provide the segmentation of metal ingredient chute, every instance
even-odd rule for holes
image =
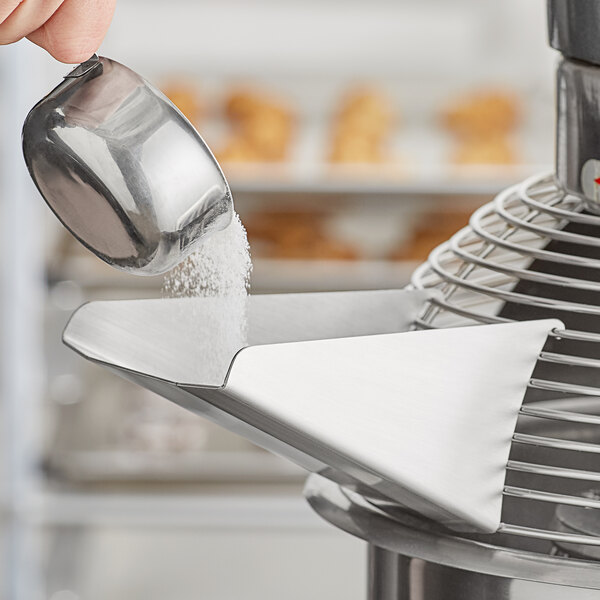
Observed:
[[[68,324],[63,338],[68,345],[87,358],[100,363],[139,384],[313,471],[359,491],[402,505],[459,530],[495,531],[498,527],[508,451],[524,393],[537,357],[550,331],[563,326],[556,320],[427,332],[407,332],[431,293],[418,291],[362,292],[250,296],[248,308],[249,344],[246,348],[219,348],[221,338],[215,320],[227,321],[228,315],[218,312],[218,298],[94,302],[79,309]]]

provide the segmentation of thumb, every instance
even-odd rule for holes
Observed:
[[[39,28],[27,36],[29,40],[47,50],[53,57],[62,62],[75,64],[87,60],[99,47],[109,27],[114,11],[116,0],[66,0],[51,17]]]

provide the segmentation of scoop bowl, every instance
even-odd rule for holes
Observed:
[[[132,70],[110,59],[95,56],[77,67],[29,112],[23,127],[23,153],[31,176],[48,205],[64,225],[82,244],[107,263],[119,269],[141,275],[156,275],[166,272],[187,257],[206,236],[223,229],[230,223],[233,212],[232,196],[225,177],[210,150],[193,126],[166,96]]]

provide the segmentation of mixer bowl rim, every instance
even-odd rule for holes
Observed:
[[[400,514],[392,516],[373,504],[365,497],[349,490],[317,474],[311,474],[306,482],[303,494],[313,510],[331,524],[373,545],[395,553],[450,567],[493,576],[581,588],[600,589],[600,570],[596,562],[562,558],[488,544],[460,537],[448,532],[433,531],[425,519],[406,514],[407,523],[400,520]]]

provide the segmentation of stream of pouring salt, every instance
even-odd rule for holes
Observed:
[[[238,215],[234,214],[231,224],[224,230],[211,235],[193,254],[166,275],[163,285],[164,294],[170,297],[188,299],[189,305],[186,310],[191,311],[192,316],[189,334],[197,339],[199,370],[197,374],[199,384],[212,385],[222,385],[229,366],[236,352],[247,344],[247,307],[250,275],[252,267],[249,246],[245,230]]]

